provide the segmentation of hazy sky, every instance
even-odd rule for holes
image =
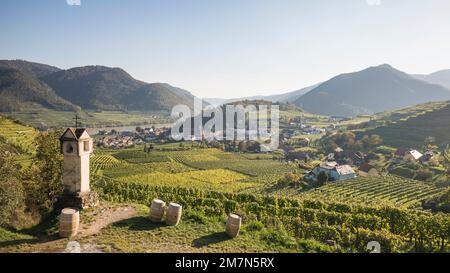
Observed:
[[[162,0],[158,1],[128,0],[0,0],[0,59],[22,59],[50,64],[63,68],[93,64],[121,67],[137,79],[149,82],[165,82],[189,90],[198,96],[226,98],[279,93],[295,90],[325,80],[340,73],[355,71],[370,66],[386,63],[410,73],[427,73],[450,68],[450,0],[290,0]]]

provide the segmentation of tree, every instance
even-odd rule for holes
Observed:
[[[41,133],[36,139],[35,141],[37,148],[36,156],[28,173],[28,185],[31,189],[32,187],[31,198],[26,198],[38,207],[43,214],[51,210],[54,198],[61,193],[63,188],[62,183],[62,169],[63,157],[60,150],[59,136],[63,133],[59,131],[53,131],[51,132]]]
[[[1,154],[0,157],[0,220],[0,226],[11,226],[14,219],[18,210],[24,208],[24,191],[23,186],[21,180],[20,166],[16,163],[17,161],[14,155],[5,155]]]
[[[431,136],[427,136],[424,140],[424,144],[426,148],[427,146],[435,143],[435,138]]]
[[[432,178],[434,174],[431,170],[425,169],[420,169],[419,171],[418,169],[415,179],[423,181],[428,181]]]
[[[297,188],[299,185],[300,180],[300,176],[297,174],[291,172],[289,173],[285,173],[283,181],[283,184],[295,187]]]
[[[364,148],[368,149],[374,147],[379,146],[382,142],[382,138],[378,135],[372,135],[368,136],[366,135],[361,139],[362,145],[363,143]]]
[[[317,177],[317,181],[319,186],[323,186],[327,181],[328,183],[329,178],[327,174],[323,171],[319,173]]]
[[[240,152],[246,152],[247,150],[247,145],[245,141],[241,141],[240,143],[239,141],[238,148]]]

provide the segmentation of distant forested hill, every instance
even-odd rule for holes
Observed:
[[[0,60],[0,67],[13,68],[18,70],[24,73],[38,78],[59,71],[60,69],[56,67],[38,63],[25,61],[23,60]]]
[[[443,70],[439,71],[426,75],[412,75],[415,77],[424,81],[426,81],[430,83],[441,85],[445,87],[450,88],[450,69],[446,70]]]
[[[72,111],[76,111],[77,107],[68,101],[57,95],[51,87],[29,74],[24,73],[19,70],[14,68],[0,67],[0,112],[21,111],[33,106],[39,106],[59,110]]]
[[[417,115],[414,115],[408,118],[404,118],[389,124],[365,131],[364,134],[377,134],[381,136],[385,144],[400,147],[409,147],[420,148],[424,143],[425,138],[429,137],[433,137],[437,145],[443,147],[450,143],[450,102],[430,104],[428,104],[429,110]]]
[[[370,114],[397,109],[409,106],[432,101],[440,101],[450,99],[450,90],[438,85],[419,80],[388,65],[382,65],[375,67],[371,67],[359,72],[339,75],[313,89],[295,101],[296,105],[311,113],[324,115],[352,117],[364,114]]]
[[[165,84],[157,83],[149,84],[135,79],[122,69],[99,66],[85,66],[56,72],[40,78],[54,89],[57,94],[62,97],[85,109],[106,110],[137,110],[141,111],[158,110],[171,110],[172,107],[178,104],[193,104],[194,96],[188,91]]]
[[[88,66],[62,70],[52,66],[24,61],[14,61],[0,60],[0,112],[18,112],[30,107],[41,107],[54,110],[75,111],[81,108],[87,110],[155,111],[169,111],[177,104],[193,105],[194,96],[188,91],[163,83],[155,83],[149,84],[135,79],[122,69],[102,66]]]

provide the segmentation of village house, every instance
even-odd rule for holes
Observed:
[[[419,161],[422,156],[423,156],[419,151],[415,150],[411,150],[405,155],[404,160],[404,161],[409,162],[415,162]]]
[[[110,136],[102,138],[99,142],[98,145],[106,148],[117,149],[126,148],[134,146],[135,144],[133,137],[130,136],[126,136],[118,135],[116,136]]]
[[[289,161],[299,160],[300,161],[306,161],[310,160],[310,156],[309,153],[303,152],[298,152],[292,151],[287,154],[286,159]]]
[[[334,153],[330,153],[327,157],[328,161],[335,161],[340,164],[343,165],[352,165],[359,166],[365,163],[366,161],[366,154],[360,151],[345,151],[341,148],[339,147],[334,150]]]
[[[333,153],[329,153],[327,156],[327,161],[332,162],[332,161],[336,161],[335,156],[335,154]]]
[[[399,148],[395,153],[395,157],[394,160],[396,163],[409,162],[419,162],[420,158],[423,156],[419,151],[412,149]]]
[[[322,162],[322,163],[312,170],[310,174],[310,178],[312,175],[316,180],[318,175],[322,172],[326,173],[329,179],[329,181],[340,181],[355,178],[356,174],[352,167],[348,165],[340,165],[336,162]]]
[[[365,163],[360,166],[358,170],[358,175],[362,177],[373,176],[379,176],[379,173],[377,169],[373,166],[369,164]]]
[[[326,131],[325,129],[321,128],[312,127],[310,128],[306,128],[302,130],[304,134],[312,135],[316,135],[325,133]]]
[[[420,159],[420,162],[423,164],[427,165],[428,164],[432,161],[436,160],[436,154],[432,151],[427,151],[427,153],[426,151]]]

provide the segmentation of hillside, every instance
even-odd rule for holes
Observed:
[[[298,166],[267,157],[263,159],[238,153],[228,153],[218,149],[203,149],[199,146],[182,148],[176,143],[165,144],[155,144],[154,152],[144,152],[141,147],[122,150],[110,150],[96,149],[91,161],[92,173],[91,187],[101,195],[101,203],[96,207],[81,211],[78,235],[69,239],[73,243],[78,242],[83,252],[203,252],[253,252],[257,253],[286,252],[365,252],[367,242],[382,239],[384,252],[427,252],[448,251],[447,241],[439,245],[441,234],[435,231],[449,230],[445,216],[408,208],[420,208],[420,201],[437,196],[440,190],[431,184],[394,177],[370,177],[332,183],[313,191],[301,193],[299,188],[287,186],[279,183],[286,173],[294,171]],[[58,219],[55,213],[40,225],[28,229],[12,230],[0,229],[0,252],[66,252],[68,239],[57,239]],[[163,223],[153,223],[148,219],[149,205],[154,198],[183,205],[181,220],[177,226],[168,226]],[[241,231],[237,238],[229,238],[224,231],[225,222],[230,211],[243,216]],[[289,196],[282,194],[280,187],[294,193]],[[431,238],[423,244],[422,237]]]
[[[21,151],[26,153],[31,154],[35,153],[35,146],[33,143],[34,139],[38,134],[36,130],[32,127],[23,125],[15,121],[5,117],[0,116],[0,141],[1,145],[8,145],[12,146]]]
[[[296,105],[309,112],[322,115],[351,117],[359,115],[376,113],[400,108],[430,101],[437,101],[450,99],[450,91],[446,88],[419,80],[388,65],[383,65],[375,67],[371,67],[361,71],[337,76],[315,88],[295,101]]]
[[[18,70],[23,73],[28,74],[34,77],[42,77],[58,71],[60,70],[59,68],[52,66],[49,65],[32,62],[30,62],[22,60],[0,60],[0,67],[11,68],[17,69]]]
[[[421,80],[426,81],[430,83],[437,84],[443,86],[447,88],[450,88],[450,69],[446,70],[443,70],[432,73],[428,75],[412,75],[415,77]]]
[[[31,75],[22,72],[14,68],[0,67],[0,112],[21,111],[32,106],[39,106],[51,109],[70,111],[76,111],[77,107],[68,101],[63,99],[56,94],[52,88]]]
[[[318,86],[318,84],[311,86],[307,87],[294,91],[286,93],[272,95],[264,96],[257,96],[245,97],[230,99],[207,98],[204,98],[204,100],[211,104],[216,105],[231,103],[248,100],[252,101],[253,100],[261,100],[273,102],[290,103],[296,101],[300,97]]]
[[[431,183],[427,183],[414,180],[389,175],[378,177],[360,177],[350,180],[327,184],[327,185],[306,193],[305,196],[316,200],[325,199],[338,200],[342,202],[348,202],[349,200],[362,202],[367,204],[376,205],[383,203],[387,203],[394,206],[405,207],[410,207],[419,206],[421,202],[439,194],[442,190]]]
[[[266,99],[275,102],[293,102],[295,101],[303,95],[309,92],[321,84],[317,84],[315,85],[309,86],[298,90],[278,95],[266,96]]]
[[[141,111],[145,112],[164,111],[170,111],[176,104],[184,104],[193,105],[194,96],[188,91],[163,83],[155,83],[149,84],[135,79],[121,68],[113,68],[102,66],[90,66],[80,67],[64,70],[48,65],[18,60],[0,60],[0,112],[12,112],[21,113],[26,110],[40,111],[40,109],[63,111],[79,111],[81,106],[82,110],[109,111]]]
[[[411,115],[410,117],[404,117],[394,122],[391,122],[386,125],[364,131],[364,134],[377,134],[381,136],[385,144],[400,147],[413,147],[418,148],[422,146],[426,137],[434,137],[438,146],[445,146],[450,143],[450,102],[446,102],[444,103],[438,103],[428,104],[428,110],[424,111],[418,111],[418,114]],[[408,111],[414,113],[412,106]],[[427,105],[417,106],[421,108]],[[390,114],[395,117],[397,114]]]
[[[134,110],[141,111],[170,110],[175,104],[193,102],[194,96],[187,91],[164,84],[157,83],[153,84],[149,84],[136,80],[125,71],[119,68],[112,68],[101,66],[88,66],[64,70],[48,75],[41,79],[53,88],[58,95],[85,109],[100,110]]]

